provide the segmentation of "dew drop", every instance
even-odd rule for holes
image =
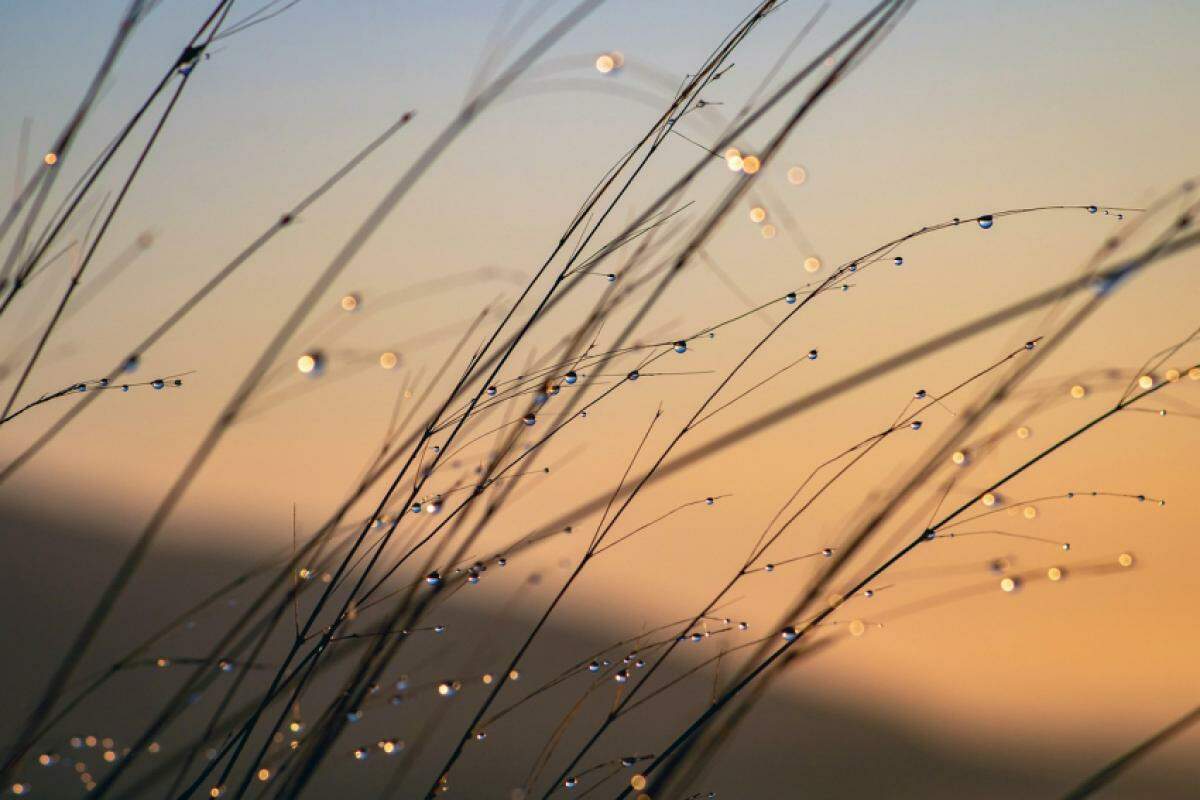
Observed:
[[[297,360],[296,365],[299,373],[315,377],[320,375],[323,371],[325,365],[323,355],[318,351],[314,351],[301,355]]]

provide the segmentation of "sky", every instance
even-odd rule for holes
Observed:
[[[272,332],[372,206],[440,133],[472,91],[503,3],[304,0],[280,17],[219,42],[196,72],[97,258],[107,265],[145,231],[154,243],[60,328],[25,398],[107,371],[155,324],[280,215],[407,110],[416,118],[145,357],[138,377],[188,372],[181,390],[107,396],[0,490],[8,507],[44,507],[77,531],[131,541]],[[637,329],[642,341],[674,340],[811,281],[803,259],[820,258],[819,276],[883,242],[946,219],[1047,205],[1143,208],[1194,175],[1200,6],[1179,2],[929,2],[916,2],[892,33],[806,118],[719,229],[699,260]],[[439,158],[323,298],[175,514],[157,547],[245,559],[289,544],[293,503],[303,525],[315,526],[352,485],[397,408],[428,413],[433,393],[402,396],[447,362],[456,341],[482,307],[507,308],[598,179],[655,118],[674,90],[751,6],[744,3],[610,0],[576,27]],[[965,748],[1121,747],[1195,703],[1198,628],[1195,613],[1195,418],[1127,413],[1004,490],[1003,528],[1073,545],[1068,555],[1044,543],[986,538],[938,541],[916,556],[885,606],[858,613],[888,622],[787,678],[785,692],[833,693],[850,706],[886,708],[900,720]],[[714,507],[688,511],[596,566],[561,612],[566,620],[610,634],[682,614],[705,600],[803,475],[823,459],[888,424],[918,388],[945,389],[1049,329],[1048,317],[1035,312],[893,372],[655,483],[630,511],[630,526],[694,498],[726,494]],[[820,352],[688,437],[697,445],[771,407],[980,314],[1076,275],[1100,245],[1139,218],[1072,209],[1000,218],[990,231],[966,224],[904,244],[902,269],[884,262],[825,298],[766,347],[728,389],[734,397],[813,348]],[[1191,334],[1198,286],[1193,256],[1179,256],[1128,283],[1064,343],[975,438],[997,431],[999,447],[956,485],[947,503],[970,494],[1115,401],[1146,357]],[[659,449],[766,326],[758,313],[698,344],[668,369],[699,374],[645,376],[544,457],[551,471],[498,518],[485,541],[503,542],[612,487],[660,403],[664,414],[647,441]],[[0,14],[0,188],[32,170],[88,84],[124,6],[107,2],[10,2]],[[206,11],[205,4],[164,0],[138,28],[64,170],[71,179],[137,106]],[[930,411],[922,431],[886,447],[823,500],[772,557],[833,547],[966,405],[966,397]],[[679,126],[695,142],[712,142],[818,7],[791,0],[750,36],[705,98],[715,104]],[[1138,568],[1122,574],[987,594],[901,616],[898,610],[944,590],[994,580],[980,565],[1001,556],[1023,569],[1109,558],[1134,551]],[[611,236],[705,152],[674,136],[603,230]],[[514,375],[558,345],[608,284],[597,275],[548,317],[505,374]],[[753,577],[737,612],[772,626],[810,566]],[[24,342],[68,278],[61,269],[27,288],[27,303],[0,320],[3,341]],[[794,71],[870,5],[836,2],[783,66]],[[734,176],[714,157],[686,198],[681,225],[700,220]],[[0,460],[10,460],[63,409],[47,404],[0,435]],[[1167,505],[1088,497],[1035,503],[1036,519],[1023,518],[1023,499],[1094,490],[1164,498]],[[570,6],[558,1],[498,50],[508,60]],[[583,542],[565,538],[537,557],[551,576],[563,573]],[[313,347],[329,356],[318,382],[296,374],[294,359]],[[1187,409],[1200,385],[1183,379],[1156,408]],[[746,153],[761,152],[779,112],[736,143]],[[907,525],[933,511],[924,494],[897,515]],[[1035,386],[1062,401],[1022,417]],[[769,240],[747,215],[759,204],[780,233]],[[338,298],[353,291],[363,304],[344,328]],[[594,58],[620,51],[626,67],[602,76]],[[1200,361],[1193,345],[1165,367]],[[31,129],[29,153],[19,154],[22,119]],[[381,352],[399,353],[397,369],[378,367]],[[795,164],[807,171],[800,187],[785,178]],[[1077,382],[1088,390],[1077,402],[1066,391]]]

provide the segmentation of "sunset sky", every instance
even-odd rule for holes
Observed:
[[[8,561],[43,517],[70,553],[80,540],[117,553],[137,534],[266,342],[362,219],[449,122],[473,89],[571,8],[560,0],[486,61],[502,2],[304,0],[277,18],[213,44],[99,250],[93,279],[148,231],[153,243],[59,326],[22,399],[100,376],[235,254],[407,110],[415,119],[249,262],[143,359],[137,380],[186,372],[181,389],[106,395],[0,489]],[[424,421],[549,252],[593,186],[667,106],[676,89],[752,6],[713,0],[610,0],[579,24],[436,161],[309,315],[154,544],[165,559],[236,565],[291,548],[293,503],[302,535],[321,523],[358,479],[397,412]],[[1174,2],[941,2],[917,2],[882,43],[816,106],[637,330],[635,342],[675,341],[782,295],[893,238],[955,218],[1047,205],[1145,208],[1193,176],[1200,110],[1194,102],[1200,5]],[[929,542],[889,573],[886,590],[832,618],[869,627],[790,671],[772,693],[873,715],[914,737],[1006,764],[1103,763],[1195,705],[1200,645],[1196,583],[1200,385],[1185,374],[1200,358],[1195,342],[1165,362],[1185,375],[1139,410],[1120,413],[1001,490],[1002,511],[969,530],[1000,529],[1049,541],[983,535]],[[821,462],[892,423],[921,388],[936,395],[1051,330],[1075,302],[1016,318],[862,385],[649,484],[613,534],[625,533],[681,504],[717,495],[598,558],[555,616],[556,630],[603,643],[688,615],[722,585],[795,487]],[[970,223],[921,237],[849,280],[849,291],[824,294],[767,344],[718,398],[729,400],[813,349],[820,352],[691,431],[674,458],[773,408],[984,313],[1078,275],[1102,244],[1142,219],[1070,208],[999,218],[989,231]],[[966,451],[995,434],[997,447],[961,468],[947,461],[834,582],[849,585],[925,525],[1116,402],[1147,359],[1193,334],[1200,287],[1194,252],[1162,260],[1118,290],[961,445]],[[731,367],[792,307],[778,302],[660,361],[553,442],[485,533],[475,551],[486,553],[612,491],[661,405],[636,471],[647,468]],[[28,178],[76,105],[111,39],[124,2],[10,2],[0,14],[0,187]],[[695,144],[712,145],[818,7],[792,0],[752,33],[703,97],[714,105],[688,115],[662,149],[586,253],[616,234],[698,159],[712,161],[674,209],[693,202],[662,235],[685,238],[738,176]],[[990,378],[924,413],[921,430],[897,432],[816,503],[763,562],[836,547],[928,452]],[[146,96],[212,4],[164,0],[138,28],[59,177],[58,198]],[[545,578],[512,608],[511,620],[532,622],[580,556],[600,517],[592,512],[512,566]],[[70,274],[61,265],[38,280],[0,321],[5,397]],[[746,576],[726,614],[770,632],[821,561]],[[610,285],[593,275],[540,323],[500,376],[510,379],[548,358]],[[795,72],[871,6],[857,0],[831,4],[779,74]],[[0,462],[9,462],[76,400],[69,397],[34,409],[0,430]],[[1198,785],[1196,729],[1154,754],[1143,769],[1178,770],[1178,786]],[[986,564],[1000,557],[1016,572],[1062,567],[1069,577],[1004,594]],[[459,485],[489,451],[480,440],[430,484],[441,493]],[[744,154],[760,152],[799,94],[735,143]],[[26,566],[21,582],[54,594],[72,589],[40,562]],[[82,604],[36,657],[50,666],[87,611]],[[642,289],[602,327],[597,348],[604,351],[648,292]],[[627,356],[571,391],[598,392],[638,364]],[[1129,552],[1135,567],[1076,579],[1070,571]],[[504,406],[469,429],[462,443],[514,419],[520,406]],[[321,378],[299,375],[295,359],[317,349],[329,360]],[[191,599],[143,585],[134,602],[186,605]],[[453,602],[463,616],[499,601],[464,591]],[[1151,497],[1023,501],[1091,490]],[[6,687],[2,703],[28,706],[37,683]],[[453,348],[485,306],[493,309],[459,354]],[[619,50],[624,68],[601,75],[595,58]],[[1144,224],[1156,232],[1181,208],[1177,203]],[[632,247],[595,269],[619,272]],[[30,120],[29,151],[20,153],[22,119]],[[361,298],[354,313],[338,307],[348,292]],[[83,235],[94,205],[63,241]],[[99,594],[107,571],[79,594]],[[976,586],[966,599],[937,599]],[[111,176],[96,197],[120,188]]]

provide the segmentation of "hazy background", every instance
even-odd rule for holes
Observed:
[[[5,514],[5,647],[22,659],[3,683],[4,734],[14,727],[124,550],[281,319],[361,219],[452,116],[467,93],[501,3],[302,2],[283,16],[224,41],[202,62],[100,252],[97,271],[146,230],[155,241],[110,287],[60,327],[25,397],[102,374],[228,259],[405,110],[417,120],[240,271],[145,358],[139,378],[193,370],[182,390],[107,395],[0,491]],[[981,536],[924,546],[894,572],[894,587],[842,615],[886,624],[794,668],[709,773],[725,796],[863,796],[1052,796],[1198,702],[1196,418],[1126,412],[1022,477],[1002,494],[1010,501],[1091,489],[1166,498],[1166,507],[1101,497],[1039,503],[1036,520],[1000,513],[998,528],[1072,543],[1069,554],[1043,543]],[[293,502],[303,531],[318,525],[350,487],[385,431],[398,390],[437,367],[483,304],[514,298],[598,178],[665,108],[671,92],[751,6],[743,3],[611,0],[552,49],[544,68],[476,122],[399,207],[310,318],[336,319],[338,296],[359,291],[363,307],[338,341],[299,338],[177,510],[112,628],[112,645],[136,639],[143,607],[176,607],[265,554],[290,547]],[[954,3],[918,2],[890,37],[805,121],[761,178],[769,222],[793,214],[805,240],[762,237],[741,203],[707,250],[746,296],[760,303],[810,280],[803,258],[838,264],[906,232],[954,217],[1053,203],[1141,207],[1195,173],[1198,6],[1187,3]],[[917,389],[943,390],[1048,329],[1034,314],[886,376],[651,485],[617,530],[628,530],[687,500],[730,493],[714,507],[691,509],[596,561],[559,612],[539,667],[547,676],[597,645],[693,612],[722,583],[792,489],[820,461],[889,424]],[[880,265],[805,310],[729,389],[731,397],[813,347],[820,354],[689,436],[685,451],[773,406],[994,307],[1070,277],[1121,223],[1111,215],[1058,211],[947,230],[903,247],[904,269]],[[946,499],[949,508],[1114,402],[1144,359],[1196,327],[1196,256],[1168,259],[1126,286],[1030,380],[1062,400],[1031,418],[1013,418],[1029,397],[1014,398],[984,432],[1030,427],[1027,440],[1009,432]],[[645,452],[657,454],[719,378],[767,328],[751,316],[663,367],[714,374],[646,378],[614,396],[546,452],[550,475],[534,478],[485,534],[485,552],[612,488],[660,401],[665,409]],[[108,44],[123,2],[9,2],[0,9],[0,187],[15,182],[21,118],[33,119],[27,176],[78,100]],[[72,178],[144,97],[209,8],[167,0],[138,29],[65,169]],[[778,560],[837,544],[862,507],[913,464],[963,402],[950,402],[917,433],[897,435],[833,490],[770,554]],[[792,1],[756,30],[734,57],[735,67],[703,96],[725,106],[690,116],[680,130],[710,142],[816,8]],[[645,340],[678,338],[746,308],[710,269],[696,262],[640,329]],[[999,589],[890,620],[889,611],[956,588],[995,584],[986,562],[1004,556],[1019,570],[1113,558],[1128,549],[1138,569],[1002,594]],[[579,556],[596,515],[577,521],[577,530],[513,563],[503,596],[534,570],[545,578],[495,624],[522,631]],[[1105,797],[1197,797],[1196,730],[1158,751]],[[803,563],[746,579],[728,613],[768,632],[814,566]],[[504,375],[510,378],[566,336],[607,284],[598,277],[547,318]],[[606,229],[610,236],[703,152],[675,136]],[[66,284],[61,267],[34,285],[0,324],[4,343],[20,344]],[[0,432],[0,458],[12,458],[65,408],[70,399],[32,411]],[[836,2],[788,65],[795,70],[869,5]],[[651,752],[710,691],[701,677],[644,734]],[[715,158],[689,195],[697,219],[732,176]],[[456,595],[447,613],[472,621],[495,601],[486,582]],[[116,700],[85,712],[132,735],[141,716]],[[1156,396],[1151,407],[1188,411],[1200,387],[1186,379]],[[295,373],[295,356],[316,345],[331,358],[318,385]],[[372,313],[374,301],[445,275],[451,283]],[[591,65],[602,51],[621,50],[626,70],[603,77]],[[467,759],[462,769],[497,775],[505,757]],[[402,355],[392,372],[374,363],[384,349]],[[749,153],[764,145],[767,127],[739,144]],[[783,176],[796,163],[809,173],[799,188]],[[1171,363],[1183,368],[1199,360],[1195,346]],[[492,277],[458,278],[483,266],[500,268]],[[482,444],[462,455],[465,468],[484,456]],[[1073,382],[1089,386],[1085,400],[1067,398]]]

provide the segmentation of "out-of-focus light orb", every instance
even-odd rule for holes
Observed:
[[[726,155],[726,164],[729,169],[734,172],[740,172],[743,168],[744,162],[742,157],[735,153],[733,154]]]
[[[1181,374],[1179,370],[1175,368],[1171,368],[1166,371],[1164,376],[1167,381],[1172,382],[1176,382],[1180,380]]]
[[[804,260],[803,265],[805,270],[810,273],[814,273],[820,270],[822,266],[821,260],[815,256],[810,256]]]
[[[643,790],[647,784],[647,780],[643,774],[636,774],[631,777],[630,782],[631,787],[636,790]]]
[[[1047,578],[1051,581],[1056,582],[1061,580],[1064,574],[1062,569],[1058,567],[1050,567],[1047,571]]]
[[[759,171],[761,164],[759,157],[748,155],[742,159],[742,171],[746,174],[754,174]]]
[[[1126,552],[1120,554],[1117,559],[1118,564],[1122,567],[1131,567],[1134,562],[1134,558],[1132,554]]]
[[[761,231],[763,238],[768,239],[772,239],[776,236],[777,231],[774,225],[768,223],[762,226]]]
[[[1075,399],[1083,399],[1086,395],[1086,389],[1083,385],[1076,384],[1070,388],[1070,396]]]
[[[1001,590],[1007,593],[1015,592],[1020,586],[1020,579],[1013,577],[1003,577],[1000,582],[1000,586]]]
[[[1143,389],[1148,389],[1152,388],[1154,384],[1154,378],[1150,375],[1146,374],[1138,377],[1138,385]]]
[[[866,627],[864,622],[860,619],[854,619],[849,624],[849,633],[855,637],[860,637],[865,633]]]
[[[602,74],[610,74],[616,67],[616,61],[610,54],[606,53],[597,57],[595,61],[595,68]]]
[[[960,466],[966,464],[968,457],[966,451],[956,451],[952,454],[951,459],[952,463]]]
[[[51,152],[46,154],[43,159],[45,165],[52,166],[56,164],[58,160],[58,157],[56,153]]]
[[[998,499],[994,493],[988,492],[981,497],[981,502],[984,506],[989,507],[994,506]]]
[[[751,221],[755,223],[761,223],[766,217],[766,211],[761,207],[756,206],[751,209],[749,215]]]
[[[1026,426],[1021,426],[1016,429],[1016,434],[1018,438],[1023,439],[1028,439],[1031,434],[1031,430]]]
[[[1023,509],[1022,513],[1025,519],[1031,520],[1036,518],[1038,513],[1036,507],[1032,506],[1027,506]]]
[[[260,768],[257,773],[258,780],[264,782],[270,779],[271,774],[269,769],[265,768]]]
[[[352,293],[343,296],[340,301],[340,305],[343,310],[349,312],[357,310],[361,301],[359,295]]]
[[[395,368],[398,363],[398,357],[396,353],[388,351],[381,354],[379,358],[379,364],[383,369],[390,370]]]
[[[1200,380],[1200,367],[1193,367],[1188,370],[1188,378],[1195,381]]]
[[[798,186],[803,184],[807,178],[806,170],[802,166],[796,165],[788,169],[786,176],[790,184]]]

